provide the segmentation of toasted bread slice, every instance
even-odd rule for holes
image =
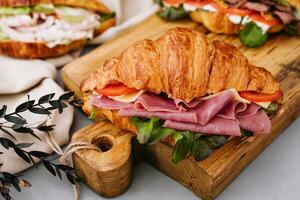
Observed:
[[[18,58],[27,59],[42,59],[61,56],[73,50],[79,49],[84,46],[87,41],[88,40],[82,39],[84,40],[77,40],[67,45],[58,45],[52,48],[50,48],[45,44],[47,43],[39,42],[35,42],[27,43],[10,40],[6,40],[0,41],[0,54]],[[107,29],[115,25],[115,19],[113,18],[101,23],[100,27],[96,30],[95,31],[95,35],[99,35]]]
[[[237,34],[243,29],[243,25],[239,24],[235,24],[230,21],[226,15],[226,14],[215,12],[210,12],[204,11],[198,10],[200,11],[194,11],[189,13],[190,17],[195,21],[202,24],[213,33],[225,34],[234,35],[232,34]],[[267,31],[270,33],[275,33],[279,32],[283,29],[283,25],[275,25],[277,26],[273,26]]]
[[[90,10],[101,13],[109,13],[111,12],[109,8],[108,8],[102,3],[98,0],[1,0],[0,3],[0,7],[13,7],[26,6],[30,6],[35,5],[41,3],[51,3],[55,5],[61,5],[79,7],[84,8]]]

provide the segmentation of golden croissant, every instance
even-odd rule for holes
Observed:
[[[143,40],[136,42],[125,50],[121,55],[105,62],[98,70],[93,73],[82,83],[81,88],[82,92],[92,91],[97,88],[98,89],[104,88],[106,85],[120,82],[130,87],[139,90],[146,90],[158,94],[163,92],[173,99],[181,99],[188,102],[195,98],[222,91],[226,89],[234,88],[238,91],[253,91],[267,93],[273,93],[280,89],[279,84],[267,70],[250,64],[245,56],[242,55],[236,47],[217,40],[213,41],[209,41],[204,35],[192,29],[174,28],[156,40]]]
[[[134,43],[130,46],[117,57],[108,60],[81,83],[81,90],[84,94],[84,101],[83,110],[88,114],[98,118],[107,118],[118,127],[138,133],[137,127],[129,121],[135,116],[145,118],[156,117],[161,120],[161,126],[181,130],[186,130],[208,134],[241,136],[240,127],[253,132],[268,133],[271,126],[268,117],[259,105],[279,101],[282,95],[279,84],[267,70],[250,64],[245,56],[234,46],[217,40],[211,41],[202,34],[192,29],[178,28],[173,28],[154,41],[145,39]],[[256,123],[249,124],[247,121]],[[213,111],[208,111],[213,107]]]

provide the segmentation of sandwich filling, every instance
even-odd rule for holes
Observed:
[[[109,85],[103,89],[94,90],[90,99],[90,103],[95,109],[99,108],[113,110],[117,111],[119,116],[130,117],[132,123],[136,126],[138,133],[137,137],[140,143],[144,143],[148,142],[152,143],[166,138],[171,135],[175,138],[183,134],[178,134],[178,131],[188,132],[194,135],[217,136],[218,139],[231,136],[237,136],[267,134],[271,131],[271,123],[268,116],[278,109],[278,104],[276,102],[282,95],[281,91],[278,91],[273,94],[268,94],[252,92],[238,92],[234,89],[229,89],[219,93],[195,99],[190,102],[185,102],[179,99],[173,99],[169,98],[164,94],[156,94],[144,91],[138,91],[133,88],[129,88],[121,84]]]
[[[57,45],[66,45],[76,40],[91,39],[94,37],[95,30],[99,28],[101,23],[102,22],[107,19],[113,17],[113,15],[103,15],[84,9],[76,7],[60,6],[56,6],[52,4],[38,4],[32,7],[28,7],[0,8],[0,40],[10,40],[28,43],[35,42],[33,43],[40,42],[45,43],[50,48],[54,47]]]
[[[268,32],[277,32],[284,29],[290,34],[293,35],[298,34],[300,25],[298,23],[300,16],[300,11],[284,0],[263,0],[259,1],[253,0],[165,0],[161,1],[162,11],[158,13],[161,17],[169,19],[175,19],[185,17],[186,13],[201,11],[215,13],[221,13],[225,15],[232,24],[244,25],[240,33],[240,38],[242,42],[251,47],[256,47],[261,45],[266,41]]]

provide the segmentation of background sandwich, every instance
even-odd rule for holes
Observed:
[[[247,59],[234,46],[218,41],[210,41],[202,34],[191,29],[174,28],[156,40],[144,40],[136,42],[124,51],[121,55],[106,62],[82,83],[81,90],[85,92],[83,110],[92,118],[107,118],[118,127],[135,132],[140,143],[152,143],[163,140],[174,147],[172,158],[175,162],[185,158],[191,152],[198,161],[211,154],[211,150],[225,143],[229,136],[251,136],[255,134],[268,134],[272,128],[268,115],[277,110],[282,95],[279,84],[267,70],[249,64]]]
[[[81,48],[88,40],[93,38],[110,27],[115,25],[114,13],[99,1],[95,0],[83,0],[79,1],[73,0],[12,0],[0,0],[0,54],[6,55],[19,58],[43,58],[56,57],[77,49]]]
[[[159,2],[163,10],[158,14],[162,17],[168,19],[176,19],[184,17],[188,15],[195,21],[201,23],[212,32],[226,34],[238,34],[242,42],[249,47],[257,47],[265,43],[268,37],[268,33],[276,33],[283,30],[292,35],[299,35],[300,25],[299,21],[300,17],[300,1],[296,0],[164,0]]]

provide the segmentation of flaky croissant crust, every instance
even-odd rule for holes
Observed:
[[[233,88],[239,91],[254,91],[266,93],[273,93],[280,89],[279,83],[273,78],[272,74],[265,69],[250,64],[245,56],[244,57],[235,46],[216,40],[211,42],[201,33],[192,29],[182,28],[173,28],[156,40],[143,40],[136,42],[130,46],[119,56],[106,61],[101,67],[82,82],[81,88],[82,92],[92,91],[97,88],[100,89],[109,84],[120,82],[130,87],[140,90],[147,90],[158,94],[162,92],[166,93],[171,98],[184,100],[188,102],[195,98],[222,91],[226,89]]]

